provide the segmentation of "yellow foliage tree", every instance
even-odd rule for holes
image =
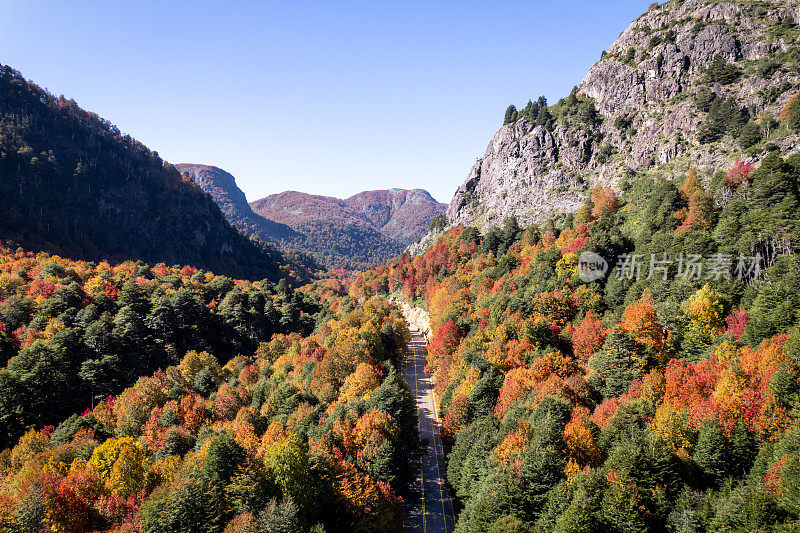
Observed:
[[[187,352],[179,364],[178,368],[186,384],[191,386],[195,378],[200,371],[204,369],[208,369],[216,381],[219,382],[220,376],[220,368],[216,357],[205,351],[199,352],[193,350]]]
[[[722,318],[723,308],[721,296],[707,284],[686,301],[683,306],[685,312],[689,319],[689,325],[686,332],[686,343],[690,351],[699,351],[709,344],[713,338],[721,332],[724,323]]]
[[[143,444],[130,437],[124,437],[119,439],[110,438],[96,448],[87,464],[89,471],[95,474],[105,482],[106,487],[111,493],[121,497],[125,497],[143,490],[146,484],[148,469],[146,452]]]
[[[360,363],[354,372],[346,378],[341,390],[338,402],[345,403],[352,398],[359,398],[372,391],[379,386],[380,382],[379,377],[372,365],[365,363]]]
[[[564,255],[557,263],[555,269],[556,274],[559,278],[563,276],[570,278],[578,273],[578,254],[571,252]]]
[[[9,273],[2,273],[0,276],[0,297],[7,297],[13,295],[19,287],[25,284],[18,275]]]
[[[679,411],[675,410],[669,403],[662,403],[658,408],[654,417],[650,425],[651,429],[657,436],[671,447],[675,452],[679,452],[685,456],[691,455],[695,440],[695,434],[690,427],[688,421],[688,413],[686,409]]]
[[[20,439],[11,452],[10,462],[13,468],[18,469],[37,455],[49,449],[49,436],[30,428]]]
[[[264,454],[264,464],[266,465],[284,494],[289,495],[302,507],[313,504],[313,484],[311,480],[310,464],[306,445],[296,436],[292,434],[267,449]]]

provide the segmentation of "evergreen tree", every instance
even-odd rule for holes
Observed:
[[[514,105],[509,105],[505,113],[503,125],[505,125],[516,122],[518,117],[518,111]]]
[[[524,482],[519,495],[526,520],[532,522],[536,520],[544,509],[549,492],[562,477],[565,460],[562,450],[562,433],[569,417],[569,405],[562,401],[551,397],[544,399],[532,416],[533,422],[533,433],[524,454],[521,476]]]
[[[742,129],[738,139],[740,146],[744,149],[750,148],[762,140],[761,128],[754,122],[748,122]]]
[[[707,68],[705,79],[706,83],[718,83],[722,85],[726,85],[732,83],[738,79],[741,74],[740,69],[735,65],[727,63],[721,55],[717,54]]]
[[[201,472],[206,478],[215,483],[221,483],[229,480],[245,457],[245,452],[240,445],[235,439],[232,433],[225,431],[214,439],[209,447],[206,459]]]
[[[703,423],[699,432],[693,455],[693,459],[700,469],[707,483],[711,485],[716,485],[724,478],[728,470],[728,456],[727,452],[728,442],[717,421],[712,419]]]
[[[503,242],[502,232],[497,226],[493,226],[484,236],[480,246],[481,253],[493,252],[497,255],[499,249]]]
[[[747,122],[746,116],[732,96],[726,99],[716,98],[711,101],[707,118],[702,124],[698,133],[698,137],[701,143],[708,143],[720,140],[726,133],[730,133],[733,137],[738,137],[743,127]]]
[[[606,398],[616,397],[627,391],[630,385],[640,374],[643,366],[637,353],[640,349],[636,342],[618,328],[614,328],[607,337],[601,350],[589,360],[589,367],[595,372],[589,376],[589,382]]]
[[[489,467],[489,459],[491,452],[497,444],[495,435],[496,427],[490,418],[474,421],[459,432],[448,458],[447,467],[447,479],[455,491],[456,496],[465,501],[469,500],[477,491],[483,481],[491,471]]]
[[[540,110],[537,116],[535,126],[542,126],[547,129],[551,129],[555,121],[547,105],[544,105]]]
[[[517,241],[521,235],[522,231],[516,217],[512,216],[505,219],[500,239],[501,241],[497,251],[497,255],[503,255],[513,243]]]
[[[299,533],[302,531],[298,515],[298,509],[291,497],[286,497],[279,502],[273,499],[259,515],[257,521],[261,532],[268,533]]]

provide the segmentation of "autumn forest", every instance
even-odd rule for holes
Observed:
[[[800,530],[800,31],[796,0],[674,0],[649,5],[593,63],[582,82],[550,105],[544,96],[496,115],[498,131],[447,205],[419,186],[420,161],[439,172],[446,144],[392,146],[407,163],[389,161],[373,142],[405,124],[358,96],[349,97],[370,114],[350,131],[332,126],[322,104],[313,103],[316,124],[303,120],[300,109],[247,88],[248,115],[204,149],[220,155],[227,142],[244,161],[257,153],[259,176],[240,179],[264,198],[249,203],[232,174],[206,162],[173,164],[110,122],[0,64],[0,533],[380,533],[787,532]],[[279,117],[278,102],[313,140],[294,152],[292,131],[259,122],[259,146],[245,130],[246,119]],[[328,173],[316,181],[346,199],[290,190],[321,163]],[[365,173],[395,175],[399,167],[409,181],[351,194]],[[179,94],[193,114],[203,88],[183,80]],[[189,146],[207,119],[179,124]],[[276,74],[277,83],[258,90],[302,91]],[[361,84],[382,97],[379,74]],[[343,131],[362,136],[335,151]],[[233,92],[217,97],[233,110],[239,103]],[[327,69],[301,63],[315,77]],[[382,63],[391,54],[376,44]]]

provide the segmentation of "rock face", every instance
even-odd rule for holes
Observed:
[[[384,235],[402,244],[407,245],[423,236],[427,231],[432,219],[445,211],[446,205],[435,201],[427,191],[420,189],[407,190],[401,189],[392,189],[363,192],[349,198],[345,202],[358,211],[375,227]]]
[[[254,213],[247,201],[244,193],[238,187],[233,176],[229,173],[215,166],[194,164],[178,164],[174,166],[184,175],[187,176],[204,191],[210,194],[229,222],[245,233],[255,235],[268,242],[278,244],[303,237],[290,227],[264,218]]]
[[[430,324],[430,318],[428,313],[424,309],[413,306],[408,302],[404,300],[392,296],[389,301],[400,307],[402,313],[410,328],[415,329],[427,337],[428,342],[432,342],[434,336]]]
[[[549,124],[523,116],[500,128],[451,201],[447,211],[448,223],[490,227],[513,215],[525,223],[540,222],[555,215],[572,212],[580,206],[591,187],[599,184],[618,187],[622,177],[657,171],[669,178],[683,173],[690,164],[703,171],[716,171],[730,164],[743,150],[731,136],[701,144],[698,133],[708,114],[696,106],[696,95],[705,87],[721,98],[732,98],[748,120],[757,120],[765,110],[776,118],[789,98],[798,92],[797,58],[800,11],[797,0],[774,0],[762,2],[671,1],[655,6],[635,20],[603,54],[571,96],[548,108],[554,119]],[[739,78],[723,85],[707,76],[715,57],[739,69]],[[595,117],[577,110],[591,102],[598,113]],[[793,140],[777,139],[782,148],[793,145]],[[750,154],[750,161],[757,161],[761,156]]]
[[[475,163],[469,172],[467,180],[458,190],[447,211],[448,222],[452,224],[477,225],[484,228],[500,224],[506,218],[512,215],[525,222],[536,221],[545,213],[557,211],[574,211],[581,203],[582,197],[579,178],[555,164],[560,161],[577,170],[585,145],[568,146],[567,137],[570,133],[567,129],[559,126],[552,132],[541,126],[535,126],[525,119],[503,127],[494,137],[482,159]]]

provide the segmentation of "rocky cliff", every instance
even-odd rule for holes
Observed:
[[[264,218],[254,213],[247,201],[244,192],[236,185],[235,178],[229,173],[215,166],[194,164],[178,164],[174,166],[183,174],[190,179],[204,191],[210,194],[229,222],[245,233],[255,235],[267,242],[278,244],[295,240],[303,237],[287,225],[278,223]]]
[[[627,180],[657,174],[670,178],[683,174],[690,165],[709,174],[730,165],[738,156],[756,163],[773,143],[785,151],[797,150],[799,140],[776,120],[789,99],[798,92],[799,27],[800,11],[797,0],[779,0],[754,2],[730,1],[672,0],[660,5],[656,4],[634,21],[602,55],[572,94],[551,106],[540,106],[540,101],[517,113],[495,134],[483,157],[475,163],[447,209],[448,223],[474,225],[485,229],[513,215],[523,222],[538,222],[559,214],[575,211],[595,184],[620,187]]]

